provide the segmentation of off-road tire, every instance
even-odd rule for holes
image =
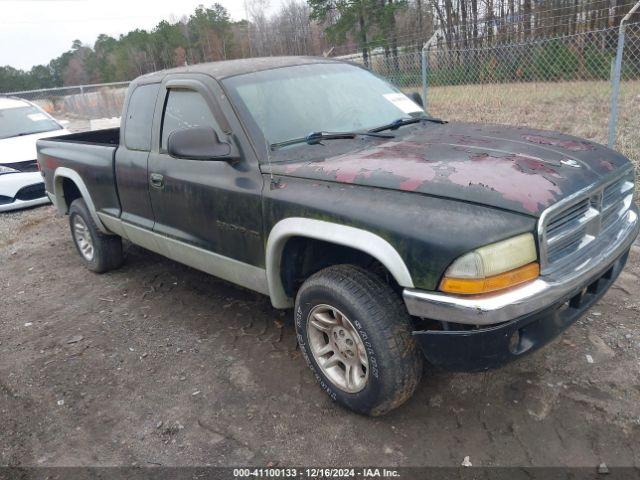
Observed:
[[[411,334],[412,328],[411,320],[399,295],[379,277],[359,267],[351,265],[339,265],[326,268],[309,277],[298,291],[295,306],[295,326],[300,350],[321,387],[333,400],[352,410],[365,415],[376,416],[384,414],[406,402],[413,394],[420,380],[424,363],[422,354]],[[310,312],[319,305],[328,305],[336,308],[348,318],[364,343],[368,358],[369,372],[364,389],[355,393],[349,393],[340,388],[326,376],[314,357],[309,341],[307,324]]]
[[[117,268],[123,264],[123,253],[121,236],[113,235],[108,235],[103,233],[99,230],[90,214],[85,202],[83,199],[76,199],[71,204],[69,211],[69,223],[72,239],[77,250],[86,267],[91,271],[98,273],[103,273]],[[82,252],[74,231],[74,223],[77,216],[81,217],[89,232],[93,245],[93,255],[90,260],[86,258]]]

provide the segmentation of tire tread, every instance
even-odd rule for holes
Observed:
[[[97,226],[89,212],[87,205],[83,199],[80,198],[73,201],[69,208],[69,222],[74,243],[72,219],[74,214],[81,216],[90,230],[94,243],[94,257],[92,261],[88,261],[81,256],[88,269],[97,273],[103,273],[117,268],[122,265],[124,257],[123,258],[122,240],[120,236],[104,234]]]
[[[380,402],[367,412],[362,412],[374,416],[381,415],[399,406],[411,397],[420,381],[423,365],[422,355],[411,335],[412,327],[411,320],[401,299],[380,277],[357,266],[345,264],[328,267],[309,277],[301,289],[301,293],[310,288],[321,286],[329,290],[341,289],[364,309],[367,315],[367,327],[377,330],[385,340],[387,353],[386,357],[392,364],[384,365],[384,370],[391,373],[390,378],[385,378],[384,389]]]

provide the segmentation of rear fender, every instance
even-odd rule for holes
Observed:
[[[60,215],[67,215],[70,206],[64,196],[63,181],[66,178],[74,182],[87,206],[93,220],[100,231],[106,234],[110,234],[98,216],[93,202],[85,183],[77,172],[67,167],[57,167],[54,173],[54,199],[52,199]]]

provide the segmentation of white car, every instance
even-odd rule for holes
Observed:
[[[36,143],[38,139],[68,134],[69,132],[57,121],[38,106],[26,100],[15,98],[0,98],[0,212],[24,208],[49,203],[49,199],[46,195],[43,180],[38,168],[37,161]]]

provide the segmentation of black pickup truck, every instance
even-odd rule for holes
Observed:
[[[86,266],[102,273],[123,263],[122,239],[270,297],[275,309],[293,308],[299,347],[322,388],[335,400],[358,412],[379,416],[410,398],[421,378],[424,356],[431,364],[452,370],[473,371],[493,368],[541,347],[569,326],[607,291],[622,269],[639,228],[638,211],[634,201],[634,171],[628,159],[600,145],[563,134],[506,126],[448,123],[425,114],[418,96],[408,97],[382,79],[356,65],[328,59],[286,57],[217,62],[144,75],[130,84],[120,128],[38,140],[38,159],[49,196],[61,214],[68,214],[72,237]]]

